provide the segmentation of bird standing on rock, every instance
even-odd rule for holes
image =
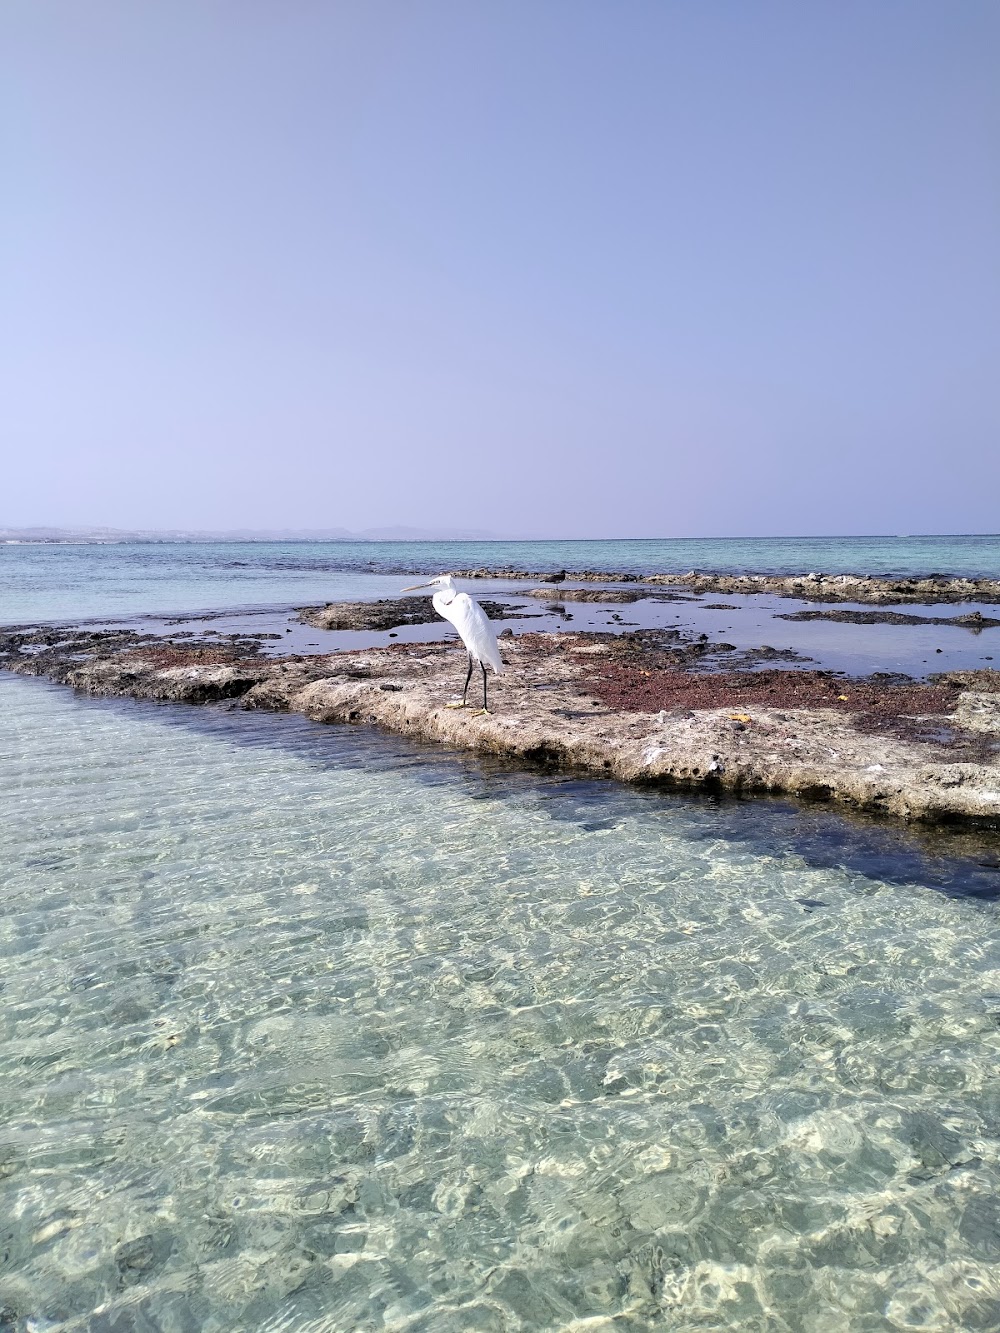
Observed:
[[[439,589],[431,599],[436,612],[455,626],[468,652],[468,669],[461,702],[448,703],[447,707],[458,708],[465,707],[467,692],[475,663],[479,663],[483,678],[483,714],[488,714],[486,665],[490,666],[495,674],[501,674],[503,670],[496,634],[490,621],[480,605],[468,594],[457,590],[451,575],[443,574],[419,585],[412,585],[401,590],[405,592],[430,587]]]
[[[564,569],[557,573],[545,575],[542,575],[540,581],[546,583],[559,584],[565,581],[568,572]]]

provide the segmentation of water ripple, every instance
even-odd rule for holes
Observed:
[[[716,803],[529,775],[349,729],[114,701],[83,701],[38,682],[0,678],[3,1009],[0,1013],[0,1324],[23,1329],[561,1329],[740,1328],[772,1330],[995,1328],[1000,1320],[1000,1093],[1000,932],[991,893],[992,853],[963,840],[925,846],[897,832],[775,802]]]

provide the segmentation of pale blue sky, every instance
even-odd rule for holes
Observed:
[[[559,536],[997,531],[1000,521],[1000,6],[993,0],[788,0],[603,0],[171,0],[7,0],[0,17],[5,202],[0,227],[3,261],[1,522],[177,527],[448,526]]]

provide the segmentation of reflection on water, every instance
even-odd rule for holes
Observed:
[[[836,1330],[994,1328],[1000,1323],[1000,946],[995,848],[974,841],[926,850],[897,833],[775,803],[718,804],[527,775],[348,729],[315,727],[296,719],[81,700],[40,683],[0,677],[3,1010],[0,1060],[0,1324],[25,1329],[685,1329]]]

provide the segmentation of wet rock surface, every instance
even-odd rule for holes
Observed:
[[[934,574],[921,578],[892,578],[859,574],[829,575],[815,571],[796,575],[742,574],[738,575],[693,571],[682,574],[657,574],[643,575],[585,569],[566,572],[567,583],[628,583],[645,586],[674,587],[694,593],[764,593],[822,602],[856,602],[877,604],[971,602],[1000,603],[1000,579],[953,578],[942,574]],[[525,571],[502,567],[484,568],[454,572],[457,578],[540,581],[549,571]]]
[[[727,708],[738,710],[730,719],[745,728],[751,720],[738,716],[751,706],[790,710],[824,708],[848,717],[856,730],[947,747],[951,758],[987,761],[1000,754],[1000,726],[971,727],[955,714],[962,694],[960,688],[945,681],[935,684],[918,684],[903,677],[876,676],[851,680],[826,671],[763,670],[754,672],[722,671],[712,674],[616,665],[592,683],[592,690],[611,707],[632,711]],[[992,718],[992,711],[983,708],[979,714],[985,723]],[[983,736],[970,735],[972,730],[982,730]]]
[[[298,619],[304,623],[323,630],[359,630],[382,631],[396,628],[402,625],[431,623],[442,619],[432,606],[430,598],[402,598],[398,599],[384,599],[373,603],[355,602],[330,603],[320,607],[299,608]],[[508,606],[488,601],[479,601],[486,614],[492,618],[499,618],[508,613]]]
[[[1000,626],[1000,619],[984,616],[980,611],[950,617],[919,615],[890,611],[824,610],[805,610],[791,613],[777,614],[774,618],[788,621],[799,622],[822,620],[839,623],[862,624],[923,625],[943,625],[963,627],[976,631]]]
[[[261,640],[272,636],[219,635],[200,639],[185,635],[182,642],[132,630],[87,630],[77,628],[14,629],[0,632],[0,667],[20,674],[43,677],[80,688],[91,694],[202,703],[237,697],[266,674],[268,660],[259,656]]]
[[[461,691],[467,659],[462,644],[437,642],[276,658],[261,656],[257,645],[239,638],[169,641],[128,631],[90,632],[51,628],[0,633],[0,667],[49,678],[87,692],[195,704],[229,701],[229,707],[297,712],[320,722],[363,722],[429,741],[634,781],[745,792],[778,791],[923,821],[964,820],[1000,827],[1000,672],[960,671],[921,684],[895,674],[854,679],[823,671],[760,669],[777,650],[763,648],[748,654],[669,630],[632,633],[526,633],[502,639],[506,674],[490,681],[491,715],[446,707]]]
[[[529,571],[503,566],[450,571],[455,579],[481,579],[540,582],[544,580],[550,581],[555,571]],[[562,582],[643,583],[644,579],[639,575],[613,571],[607,572],[586,569],[579,571],[565,571],[565,581],[560,580],[560,591]]]
[[[826,575],[814,572],[795,576],[703,574],[692,572],[685,575],[654,575],[648,581],[653,584],[680,585],[697,592],[750,593],[768,593],[819,602],[854,602],[876,604],[971,602],[1000,603],[1000,580],[990,579],[953,578],[936,574],[922,579],[911,578],[895,579],[863,575]]]
[[[643,587],[626,589],[618,588],[607,589],[550,587],[527,588],[522,595],[550,601],[568,601],[594,603],[629,604],[644,600],[668,601],[673,602],[687,599],[674,594],[658,593],[652,589]]]

